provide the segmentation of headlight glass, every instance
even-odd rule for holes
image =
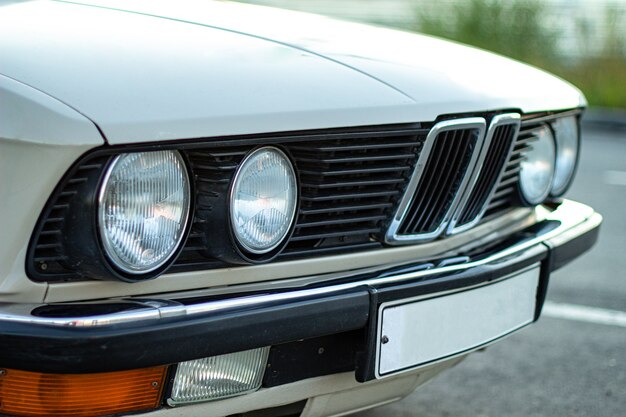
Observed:
[[[557,196],[565,192],[574,172],[578,155],[578,142],[579,138],[578,125],[577,121],[575,117],[567,117],[556,120],[553,124],[554,133],[556,138],[556,165],[552,189],[552,195]]]
[[[531,143],[531,149],[525,155],[525,160],[521,162],[520,181],[520,189],[525,202],[531,205],[539,204],[547,197],[550,192],[554,175],[555,165],[555,142],[551,131],[548,126],[543,126],[533,131],[538,139]]]
[[[235,176],[231,192],[231,221],[235,237],[241,246],[247,251],[253,254],[261,254],[268,253],[279,245],[287,235],[295,217],[298,196],[296,176],[292,165],[288,157],[279,148],[265,147],[256,150],[249,154],[241,164]]]
[[[170,259],[180,244],[184,234],[190,210],[190,185],[186,167],[181,155],[175,151],[156,151],[124,154],[116,157],[106,173],[99,197],[99,229],[104,248],[108,257],[116,267],[129,274],[142,274],[156,270]]]

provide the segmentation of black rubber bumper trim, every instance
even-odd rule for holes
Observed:
[[[3,323],[0,332],[0,367],[51,373],[90,373],[131,369],[173,363],[276,344],[306,338],[328,335],[362,328],[367,324],[369,309],[369,295],[364,287],[345,293],[254,309],[242,309],[200,317],[143,322],[141,326],[123,326],[115,325],[98,328],[55,328],[22,323]]]
[[[581,234],[573,234],[576,232],[565,232],[556,239],[545,241],[544,243],[550,250],[550,258],[549,263],[550,267],[550,271],[554,271],[566,265],[593,247],[598,240],[600,229],[599,225]]]

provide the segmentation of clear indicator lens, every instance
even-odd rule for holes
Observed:
[[[543,126],[533,131],[538,139],[530,143],[531,149],[524,155],[525,159],[521,162],[520,182],[520,186],[523,196],[527,203],[532,205],[541,203],[547,197],[550,192],[554,175],[555,163],[555,145],[553,136],[548,126]]]
[[[184,362],[178,365],[172,389],[171,397],[167,402],[173,405],[220,399],[255,391],[260,388],[266,365],[270,347],[256,349]]]
[[[553,127],[555,133],[557,150],[555,174],[552,186],[552,194],[556,196],[562,194],[566,189],[571,179],[575,169],[578,153],[578,138],[579,134],[577,121],[575,117],[568,117],[559,119],[554,122]]]
[[[100,194],[99,213],[99,224],[102,241],[109,259],[119,268],[127,273],[138,274],[153,271],[165,263],[173,254],[182,240],[190,208],[190,188],[188,175],[183,159],[177,151],[159,151],[124,154],[117,157],[109,168]]]
[[[238,241],[245,250],[255,254],[261,254],[269,252],[280,244],[288,233],[294,218],[297,204],[297,186],[295,174],[291,162],[283,152],[276,148],[267,147],[259,149],[248,155],[241,165],[235,177],[231,199],[231,220],[234,233]]]

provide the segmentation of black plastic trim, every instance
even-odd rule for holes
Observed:
[[[600,226],[598,226],[589,230],[582,234],[578,235],[574,238],[567,240],[565,235],[565,239],[560,245],[555,245],[548,241],[543,243],[550,249],[550,256],[548,260],[548,265],[550,272],[557,270],[574,260],[594,246],[599,238]],[[564,236],[561,236],[562,240]]]
[[[164,320],[147,321],[133,326],[114,325],[101,328],[54,328],[23,323],[4,323],[0,331],[0,366],[40,372],[63,373],[89,373],[132,369],[173,363],[283,343],[306,338],[316,337],[363,328],[368,320],[369,300],[365,288],[340,294],[252,309],[244,307],[227,312],[191,318],[183,317]]]

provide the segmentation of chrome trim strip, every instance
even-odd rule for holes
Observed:
[[[576,109],[540,116],[532,119],[532,114],[525,114],[526,118],[521,121],[522,126],[526,126],[531,125],[537,123],[541,123],[554,121],[555,119],[572,116],[576,116],[578,117],[583,113],[584,109]]]
[[[277,302],[298,301],[333,294],[362,287],[390,284],[395,284],[440,274],[461,271],[492,263],[496,263],[505,258],[522,252],[536,245],[551,241],[564,234],[573,238],[597,227],[602,221],[602,217],[587,206],[566,199],[556,210],[548,214],[545,219],[560,222],[559,226],[540,236],[507,248],[486,258],[463,264],[457,264],[402,274],[381,277],[311,289],[296,290],[284,293],[255,295],[223,300],[209,301],[192,305],[184,305],[172,300],[146,299],[136,300],[143,308],[114,313],[81,317],[39,317],[31,314],[33,309],[45,305],[19,304],[0,304],[0,323],[26,323],[34,325],[61,327],[100,327],[116,324],[136,324],[140,322],[182,316],[190,318],[198,315],[230,311],[237,308],[269,306]],[[115,303],[115,300],[107,300],[102,304]],[[543,209],[540,205],[537,210]]]
[[[398,231],[407,214],[415,196],[415,192],[420,182],[425,167],[430,157],[434,143],[441,133],[452,130],[473,129],[479,129],[477,147],[483,141],[486,125],[486,119],[479,117],[443,121],[436,124],[428,134],[421,151],[413,173],[403,197],[385,235],[385,242],[389,244],[408,244],[421,241],[426,241],[435,239],[443,233],[456,209],[465,188],[471,176],[478,157],[478,152],[474,151],[465,174],[454,199],[440,226],[434,232],[428,233],[408,235],[399,235]]]
[[[472,183],[466,188],[456,211],[447,228],[447,234],[449,235],[465,231],[475,226],[482,218],[495,192],[503,174],[506,168],[506,160],[503,165],[492,188],[489,193],[477,217],[467,224],[456,226],[458,219],[464,210],[481,174],[484,162],[487,156],[492,141],[497,128],[507,125],[515,125],[515,130],[511,144],[506,153],[506,159],[508,160],[513,149],[520,130],[521,122],[521,116],[517,113],[496,115],[492,120],[483,143],[478,160],[471,175],[472,179]]]

